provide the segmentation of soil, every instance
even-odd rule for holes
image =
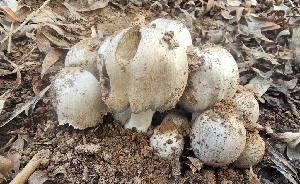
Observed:
[[[51,102],[51,95],[46,93],[45,97],[38,102],[35,109],[41,107],[38,112],[27,115],[23,112],[0,129],[0,154],[5,156],[11,149],[13,143],[18,139],[25,140],[21,152],[20,167],[2,183],[9,183],[18,171],[23,169],[33,156],[39,151],[45,149],[50,150],[51,154],[49,161],[40,165],[37,170],[42,171],[45,183],[174,183],[216,183],[220,184],[233,183],[249,183],[249,169],[237,169],[230,165],[224,168],[215,168],[204,165],[200,170],[192,169],[190,157],[196,158],[189,145],[189,137],[185,137],[186,143],[184,151],[179,159],[170,160],[157,157],[155,151],[149,145],[149,139],[154,127],[159,124],[168,112],[160,113],[155,113],[152,125],[147,133],[140,133],[133,130],[126,130],[109,114],[104,117],[103,123],[96,127],[83,130],[77,130],[68,125],[58,126],[57,116]],[[156,18],[161,17],[172,19],[176,18],[176,13],[169,12],[161,14],[147,6],[138,6],[128,1],[112,1],[106,7],[95,10],[79,13],[85,20],[77,19],[62,5],[63,1],[59,0],[50,2],[49,6],[52,11],[64,17],[67,22],[77,25],[82,28],[72,29],[71,33],[75,35],[74,40],[68,40],[71,46],[78,42],[84,37],[88,37],[92,34],[91,27],[101,30],[104,38],[122,29],[130,27],[136,23],[138,15],[144,16],[146,24]],[[36,48],[23,61],[22,57],[36,46],[35,41],[24,36],[13,38],[13,52],[5,53],[8,59],[23,67],[21,71],[22,77],[22,83],[7,99],[0,117],[0,122],[6,121],[17,107],[31,97],[35,96],[33,80],[41,75],[41,69],[46,53]],[[300,121],[289,110],[285,110],[272,108],[260,102],[260,115],[258,123],[264,127],[268,125],[276,132],[300,132]],[[269,156],[269,152],[266,152],[262,161],[253,167],[253,171],[262,183],[273,183],[278,184],[289,183],[288,179],[278,171]],[[193,38],[199,37],[196,27],[200,27],[204,30],[218,30],[226,21],[221,21],[219,17],[208,14],[204,14],[201,21],[197,21],[191,31]],[[266,143],[284,155],[286,146],[281,142],[272,140],[264,129],[259,132]],[[17,77],[16,73],[0,77],[0,95],[12,87]],[[51,79],[63,64],[64,57],[55,64],[55,66],[37,88],[42,89],[48,85]],[[40,0],[23,1],[35,11],[44,3]],[[70,1],[70,4],[79,6],[83,1]],[[190,120],[192,115],[177,107]],[[202,42],[207,40],[205,33],[202,37]],[[177,19],[182,19],[179,14]],[[170,7],[174,4],[170,1]]]

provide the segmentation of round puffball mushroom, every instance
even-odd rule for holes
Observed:
[[[246,90],[243,86],[239,85],[238,84],[237,90],[233,98],[232,97],[232,101],[236,103],[236,112],[238,116],[238,118],[247,123],[255,123],[258,121],[259,115],[259,105],[253,94]]]
[[[101,91],[100,86],[96,78],[89,72],[79,67],[68,67],[63,69],[57,74],[52,86],[51,90],[53,97],[52,101],[57,113],[59,125],[69,124],[78,129],[83,129],[95,126],[102,121],[102,117],[107,114],[107,107],[101,99]]]
[[[170,113],[172,114],[169,114],[165,117],[160,125],[154,128],[154,132],[152,136],[150,138],[150,146],[157,150],[158,152],[157,151],[158,156],[163,157],[161,158],[173,159],[180,156],[183,150],[184,146],[184,139],[183,137],[181,128],[189,125],[189,123],[186,119],[186,118],[175,113]]]
[[[201,49],[197,48],[190,49],[188,53],[189,57],[189,65],[190,71],[187,86],[179,102],[180,106],[193,113],[200,112],[212,106],[223,99],[227,99],[232,98],[236,91],[236,86],[237,86],[239,77],[237,64],[234,59],[232,55],[225,49],[219,46],[210,44],[202,45]]]
[[[239,155],[238,159],[233,162],[232,165],[237,168],[244,169],[250,168],[250,166],[254,166],[255,165],[261,161],[265,152],[265,143],[258,133],[251,133],[247,132],[247,136],[245,148],[244,149],[240,156]]]
[[[246,131],[243,125],[243,123],[236,118],[234,104],[231,103],[224,100],[220,101],[222,102],[217,102],[213,107],[203,112],[200,116],[196,118],[192,126],[190,137],[191,141],[191,146],[193,150],[196,157],[209,166],[220,167],[226,166],[236,160],[242,152],[245,146],[246,140]]]
[[[100,44],[96,42],[91,40],[82,40],[71,47],[71,48],[67,54],[65,60],[65,67],[81,67],[86,70],[93,74],[97,79],[99,75],[97,68],[97,62],[98,52],[97,52],[99,45]]]
[[[171,109],[176,105],[186,86],[188,75],[188,64],[186,52],[187,48],[186,43],[182,44],[179,40],[173,39],[181,36],[185,36],[185,39],[191,41],[191,35],[180,35],[181,31],[171,31],[160,28],[155,28],[155,26],[148,25],[142,27],[136,26],[123,30],[119,33],[109,38],[109,41],[105,41],[102,47],[101,45],[99,51],[101,60],[99,66],[101,74],[100,78],[102,93],[102,98],[112,112],[122,112],[130,107],[132,111],[129,121],[125,124],[125,128],[131,128],[135,127],[139,131],[146,132],[151,123],[154,112],[158,111],[162,112]],[[180,29],[188,29],[182,25]],[[172,24],[178,24],[175,20]]]

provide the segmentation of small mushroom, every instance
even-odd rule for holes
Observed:
[[[170,31],[159,27],[149,25],[144,27],[136,26],[126,29],[111,37],[101,45],[99,50],[100,58],[98,66],[100,73],[100,78],[103,101],[107,104],[108,108],[114,113],[122,112],[130,107],[132,111],[129,121],[125,124],[125,128],[131,128],[135,127],[139,131],[146,132],[151,123],[154,112],[158,111],[162,112],[170,109],[175,106],[183,92],[186,85],[188,74],[188,64],[186,52],[187,48],[187,41],[181,44],[182,41],[175,39],[183,37],[191,42],[191,38],[189,34],[184,34],[179,30]],[[180,30],[188,30],[181,23]],[[175,21],[169,24],[180,24]]]
[[[96,78],[89,72],[85,70],[80,67],[68,67],[63,69],[57,74],[52,86],[51,90],[53,97],[52,101],[57,113],[59,125],[67,124],[71,125],[75,128],[82,129],[95,126],[102,121],[102,117],[107,113],[107,107],[101,99],[101,91],[100,86]]]
[[[81,67],[86,70],[93,74],[97,79],[99,76],[96,63],[98,55],[97,51],[100,44],[96,42],[91,40],[82,40],[71,47],[71,48],[67,54],[65,60],[65,66],[68,67]]]
[[[150,139],[150,146],[154,148],[158,151],[157,153],[160,157],[164,158],[173,159],[180,156],[182,153],[184,146],[184,141],[183,134],[187,132],[189,128],[189,123],[186,118],[176,113],[170,113],[165,117],[160,125],[154,128],[154,132]],[[187,129],[183,133],[182,129]]]
[[[228,165],[234,161],[239,157],[243,150],[245,146],[246,140],[246,131],[244,127],[242,122],[237,119],[235,113],[235,108],[233,103],[223,100],[221,102],[217,102],[213,107],[203,112],[200,116],[196,118],[192,126],[190,137],[191,141],[191,146],[197,158],[198,158],[207,165],[217,167],[222,167]]]
[[[232,163],[233,166],[237,168],[244,169],[250,168],[250,167],[255,165],[261,161],[264,155],[265,151],[265,143],[258,133],[255,133],[247,132],[247,136],[245,148],[244,149],[240,156]]]
[[[225,49],[219,46],[210,44],[206,44],[200,48],[191,48],[188,53],[189,57],[189,69],[190,71],[187,86],[179,102],[180,106],[193,113],[198,113],[212,106],[223,99],[227,99],[232,98],[236,91],[236,86],[237,86],[239,77],[237,64],[231,54]]]
[[[259,115],[259,105],[253,94],[246,90],[243,86],[239,85],[238,84],[237,90],[233,98],[232,97],[232,101],[236,103],[236,112],[238,116],[238,118],[247,123],[255,123],[258,121]]]

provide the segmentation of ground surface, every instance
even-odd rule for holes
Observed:
[[[213,42],[226,47],[230,50],[239,64],[241,84],[248,84],[255,74],[250,67],[258,68],[265,74],[271,70],[276,73],[268,77],[274,79],[269,89],[260,100],[260,117],[258,123],[264,127],[268,125],[276,132],[299,132],[300,124],[296,111],[299,104],[297,100],[299,93],[299,84],[297,80],[292,88],[284,87],[285,82],[297,79],[299,75],[293,57],[286,59],[282,55],[293,55],[293,51],[289,49],[289,44],[292,34],[278,35],[284,30],[291,30],[292,26],[282,20],[276,22],[280,16],[273,14],[280,11],[272,9],[273,5],[283,3],[288,7],[298,8],[297,2],[291,5],[292,1],[283,2],[275,1],[260,1],[257,6],[248,7],[246,1],[241,5],[244,9],[229,10],[230,5],[221,3],[212,6],[212,1],[143,1],[142,6],[126,1],[112,1],[102,8],[73,14],[63,5],[64,1],[54,1],[49,3],[45,9],[51,14],[41,16],[39,20],[32,20],[27,23],[37,25],[32,29],[12,36],[12,43],[9,49],[7,40],[1,46],[4,57],[0,60],[10,60],[21,68],[22,81],[18,88],[13,90],[7,98],[0,117],[0,122],[5,122],[13,113],[20,104],[32,97],[36,96],[36,91],[44,89],[50,82],[51,78],[63,65],[65,54],[71,46],[83,39],[91,38],[93,28],[102,32],[98,36],[100,40],[124,28],[132,26],[141,16],[145,17],[145,23],[149,22],[158,17],[164,17],[170,19],[177,19],[191,25],[190,28],[195,46],[209,42]],[[129,130],[124,130],[110,115],[104,116],[104,122],[98,126],[81,131],[67,126],[58,126],[57,118],[50,101],[52,97],[47,92],[45,97],[38,101],[34,109],[45,107],[48,112],[39,114],[31,113],[27,117],[24,111],[0,129],[0,154],[14,159],[14,172],[3,183],[9,182],[29,161],[37,152],[43,149],[48,149],[52,152],[49,161],[41,164],[36,173],[31,178],[30,183],[35,183],[35,179],[49,183],[223,183],[249,183],[249,169],[239,170],[230,165],[225,168],[213,168],[205,165],[201,170],[192,170],[191,162],[187,157],[195,157],[189,146],[187,136],[185,149],[179,160],[170,161],[157,157],[154,150],[149,146],[149,138],[151,134],[151,130],[146,133],[139,133]],[[264,128],[260,133],[267,145],[267,150],[262,161],[253,167],[253,171],[262,183],[287,183],[291,182],[280,171],[272,159],[272,155],[268,150],[270,146],[285,156],[285,143],[271,139]],[[245,15],[251,10],[257,15],[263,15],[269,18],[263,21],[275,23],[267,29],[261,25],[259,34],[255,35],[245,28],[250,25]],[[45,57],[54,48],[58,49],[61,56],[58,60],[47,72],[42,81],[40,77]],[[0,95],[13,87],[15,81],[18,77],[16,73],[0,76]],[[38,9],[44,2],[39,0],[35,1],[23,1],[23,6],[30,6],[33,11]],[[156,113],[153,120],[153,126],[160,123],[167,112],[162,114]],[[85,7],[86,1],[70,1],[69,3],[78,9]],[[263,52],[251,52],[250,48],[256,51],[263,49],[268,55],[261,56]],[[298,171],[299,165],[296,160],[290,163]],[[64,30],[64,34],[59,33],[52,24]],[[14,70],[9,64],[2,65],[7,70]],[[193,11],[195,16],[186,16]],[[279,64],[267,57],[273,57]],[[19,17],[27,15],[24,11]],[[190,113],[185,113],[190,120]],[[1,39],[6,36],[2,32]],[[270,28],[276,25],[280,28]],[[45,37],[50,32],[52,36]],[[181,5],[176,8],[177,2]],[[283,18],[286,22],[288,17]]]

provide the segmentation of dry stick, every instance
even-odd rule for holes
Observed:
[[[7,52],[10,53],[11,51],[11,47],[12,33],[14,26],[13,22],[12,24],[11,22],[11,27],[9,32],[8,35],[8,45]]]
[[[20,173],[18,173],[14,179],[9,183],[11,184],[22,184],[26,182],[31,175],[39,165],[43,162],[47,162],[51,154],[50,150],[42,150],[33,156],[33,157],[27,164]]]
[[[27,24],[31,19],[32,18],[36,16],[36,14],[38,14],[50,1],[51,0],[47,0],[47,2],[46,0],[40,8],[33,12],[29,15],[28,15],[21,25],[11,33],[11,35],[15,34],[17,32],[25,26],[25,24]],[[5,42],[9,37],[9,35],[7,35],[0,43],[1,44]]]

